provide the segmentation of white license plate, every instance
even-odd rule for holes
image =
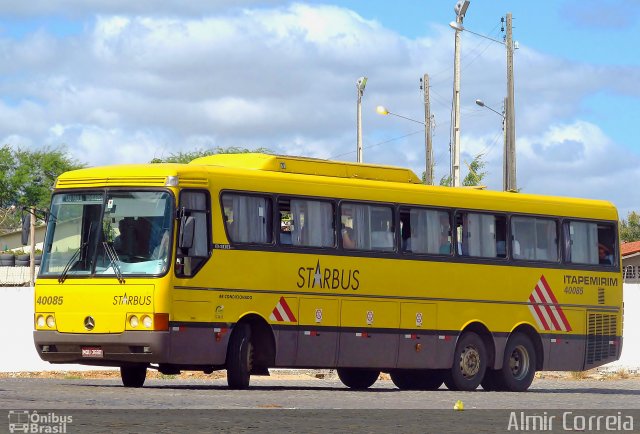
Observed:
[[[94,347],[84,347],[81,349],[82,353],[82,357],[91,358],[102,358],[103,356],[103,352],[102,348]]]

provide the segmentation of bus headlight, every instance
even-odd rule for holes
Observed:
[[[144,315],[142,318],[142,322],[145,327],[147,328],[151,328],[152,324],[152,320],[150,316]]]
[[[45,326],[45,317],[42,315],[38,315],[36,321],[36,323],[37,327],[42,328]]]
[[[48,315],[46,318],[46,325],[50,328],[54,328],[55,326],[55,319],[53,315]]]
[[[138,327],[139,323],[139,320],[137,316],[136,315],[132,315],[129,319],[129,323],[132,328],[134,328]]]

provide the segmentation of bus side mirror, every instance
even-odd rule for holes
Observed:
[[[28,213],[22,215],[22,225],[21,242],[23,246],[26,246],[29,242],[31,215]]]
[[[182,216],[181,220],[179,232],[179,248],[184,249],[190,249],[193,245],[193,241],[195,233],[195,218],[191,216]]]

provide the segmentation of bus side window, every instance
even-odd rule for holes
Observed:
[[[226,220],[227,230],[230,241],[239,243],[268,244],[272,243],[272,236],[271,225],[272,221],[271,214],[272,210],[271,199],[263,196],[251,195],[246,194],[224,193],[222,199]]]
[[[598,224],[598,241],[599,263],[601,265],[616,265],[617,250],[616,241],[616,229],[614,225],[608,224]]]
[[[566,234],[569,246],[568,251],[568,262],[576,264],[598,264],[598,225],[592,222],[578,221],[569,221],[566,226],[568,234]]]
[[[463,212],[456,215],[456,227],[458,234],[458,242],[461,243],[461,255],[465,256],[489,258],[506,258],[506,217],[503,216],[479,213]]]
[[[192,242],[190,246],[185,248],[178,247],[176,273],[181,276],[190,277],[196,274],[208,259],[211,251],[210,208],[210,204],[208,192],[192,190],[183,190],[180,194],[179,207],[184,213],[184,217],[189,218],[193,218],[194,229]]]

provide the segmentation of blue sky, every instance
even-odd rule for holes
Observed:
[[[267,147],[275,152],[351,161],[355,160],[355,81],[361,74],[370,77],[363,100],[363,125],[366,162],[406,166],[421,174],[424,163],[424,137],[419,125],[374,113],[380,103],[398,114],[419,119],[424,115],[418,79],[426,72],[431,76],[432,111],[435,117],[434,144],[437,177],[448,174],[454,33],[447,24],[454,19],[454,1],[368,1],[194,0],[189,2],[140,0],[55,1],[35,0],[0,4],[0,138],[4,144],[28,148],[64,146],[73,157],[90,165],[143,162],[179,151],[214,146]],[[541,1],[471,0],[464,24],[469,29],[501,40],[500,17],[511,11],[514,18],[514,39],[519,42],[515,63],[518,186],[525,192],[599,198],[614,201],[624,217],[629,210],[640,209],[640,195],[632,187],[640,174],[640,145],[635,128],[640,115],[640,56],[636,46],[640,33],[640,0],[545,0]],[[498,116],[473,104],[478,97],[499,111],[506,91],[504,47],[465,32],[462,37],[461,142],[463,164],[482,152],[487,163],[487,187],[501,189],[502,137]]]

